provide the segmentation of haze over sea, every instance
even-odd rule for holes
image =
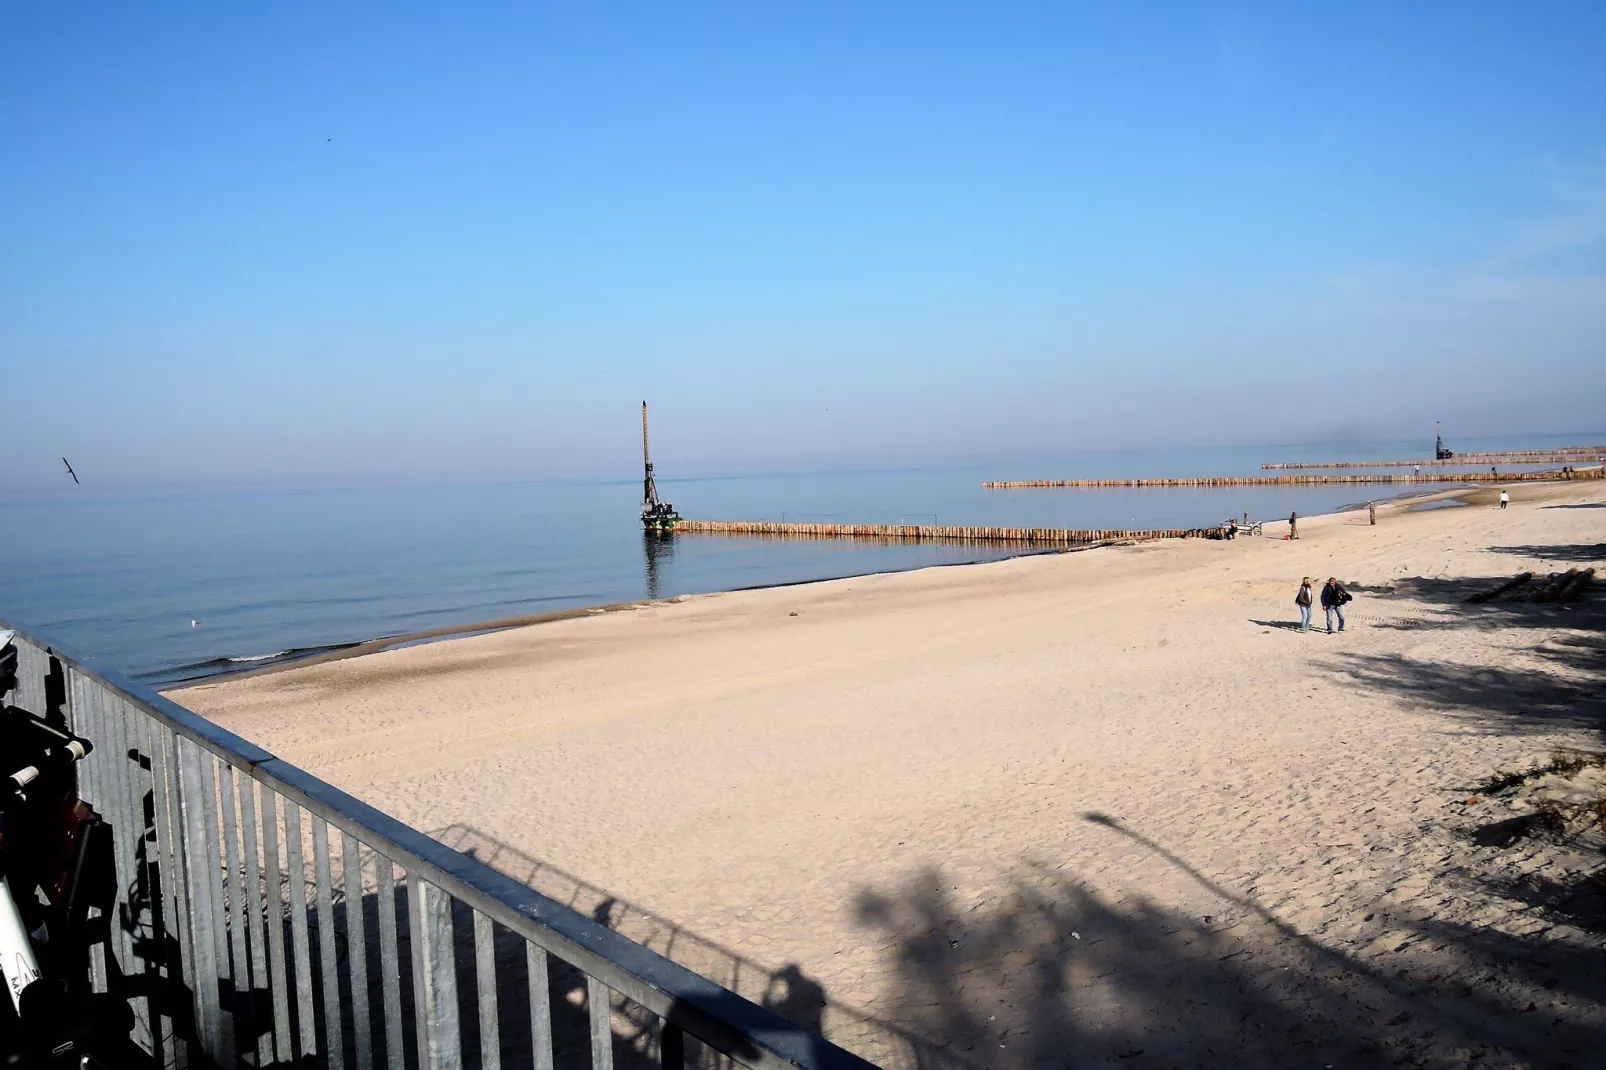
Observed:
[[[0,574],[0,607],[100,663],[154,683],[171,683],[370,639],[552,610],[991,559],[1023,551],[1004,547],[690,536],[644,540],[637,522],[640,479],[613,479],[387,484],[282,489],[100,493],[92,486],[0,499],[6,566]],[[1421,441],[1275,447],[1225,447],[1078,453],[1049,458],[893,470],[763,473],[659,480],[660,492],[690,518],[1148,529],[1205,526],[1248,512],[1259,519],[1328,512],[1363,500],[1430,488],[1349,486],[1274,488],[984,491],[983,479],[1250,475],[1266,461],[1411,458],[1431,454]],[[1453,445],[1466,451],[1531,448],[1606,440],[1598,434],[1457,440]]]

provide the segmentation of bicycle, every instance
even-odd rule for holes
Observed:
[[[0,633],[0,753],[6,760],[0,771],[0,973],[8,998],[0,1001],[0,1066],[119,1068],[145,1061],[129,1039],[133,1013],[119,995],[92,991],[89,963],[91,945],[106,939],[94,930],[108,926],[113,912],[116,880],[110,826],[77,794],[75,766],[93,750],[92,742],[4,700],[16,687],[18,653],[10,633]]]

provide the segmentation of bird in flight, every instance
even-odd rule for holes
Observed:
[[[62,457],[63,462],[67,472],[72,477],[75,484],[81,485],[81,484],[72,467],[65,457]]]

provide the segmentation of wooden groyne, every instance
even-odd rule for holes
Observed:
[[[1396,467],[1462,467],[1492,463],[1523,464],[1572,464],[1580,462],[1589,463],[1606,456],[1606,446],[1600,447],[1569,447],[1554,451],[1519,451],[1511,453],[1476,453],[1460,454],[1447,459],[1345,461],[1339,462],[1294,462],[1261,464],[1262,470],[1334,469]]]
[[[716,534],[789,538],[843,538],[891,541],[931,541],[973,543],[999,543],[1059,546],[1197,538],[1220,539],[1227,535],[1225,527],[1150,530],[1027,528],[967,526],[788,523],[784,522],[680,520],[674,529],[677,534]]]
[[[989,489],[1056,488],[1201,488],[1267,486],[1308,486],[1362,484],[1421,484],[1547,481],[1569,478],[1553,471],[1490,474],[1486,473],[1443,473],[1431,475],[1358,474],[1348,475],[1296,475],[1196,478],[1117,479],[999,481],[984,482],[983,487]],[[1591,468],[1573,472],[1571,479],[1598,479],[1602,477],[1602,468]]]

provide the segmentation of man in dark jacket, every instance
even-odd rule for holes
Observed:
[[[1345,628],[1344,605],[1352,600],[1352,596],[1335,578],[1329,577],[1321,592],[1321,603],[1326,613],[1328,635],[1333,633],[1333,619],[1336,612],[1338,622],[1338,631],[1342,632]]]

